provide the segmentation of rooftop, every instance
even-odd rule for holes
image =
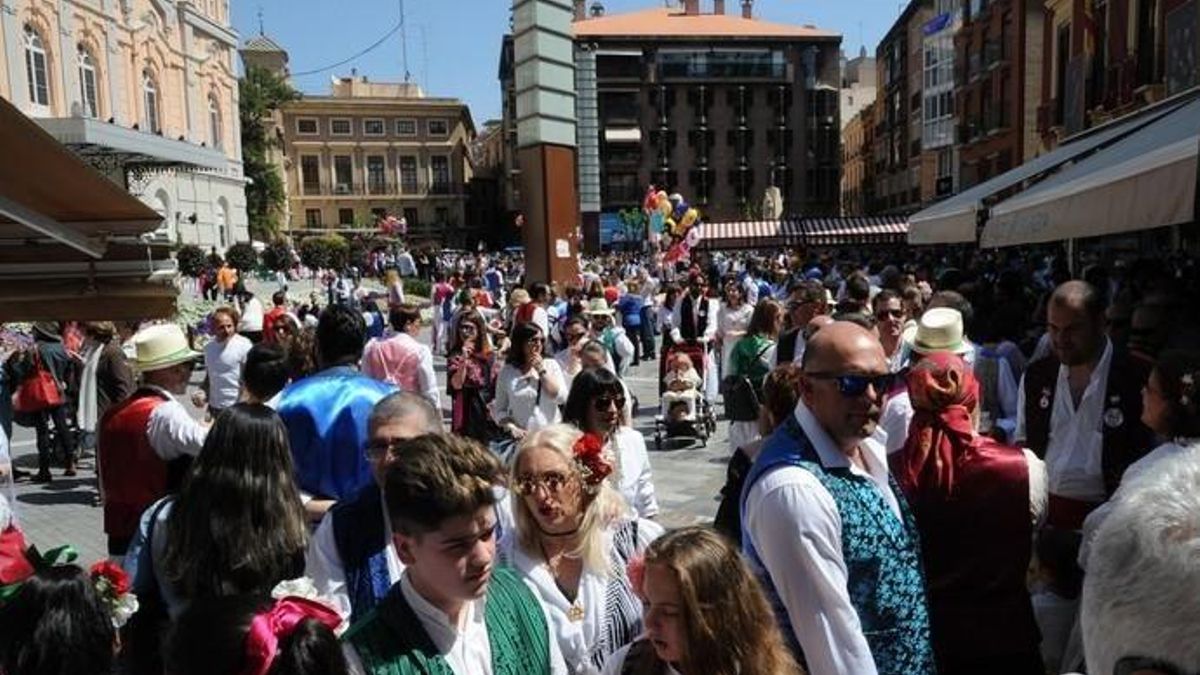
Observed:
[[[247,40],[243,46],[241,51],[250,52],[264,52],[268,53],[277,52],[282,52],[286,54],[285,50],[270,38],[261,34]]]
[[[700,14],[688,15],[680,8],[658,7],[629,13],[608,15],[577,20],[571,26],[576,37],[614,37],[741,38],[831,38],[840,37],[839,33],[822,30],[812,26],[801,26],[775,23],[729,14]]]

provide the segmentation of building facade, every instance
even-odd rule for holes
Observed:
[[[161,240],[221,248],[248,239],[234,55],[239,40],[230,26],[228,0],[5,0],[0,6],[0,93],[62,143],[159,212],[165,221],[156,236]]]
[[[932,0],[911,0],[881,41],[876,51],[878,82],[876,124],[873,142],[875,151],[874,194],[870,209],[871,213],[901,213],[915,210],[923,202],[922,185],[922,166],[929,156],[923,149],[922,136],[924,129],[923,117],[924,41],[923,26],[934,17]]]
[[[922,146],[921,181],[921,194],[923,203],[943,198],[956,191],[959,178],[959,160],[955,140],[956,125],[955,102],[955,55],[954,38],[961,24],[960,0],[934,0],[933,17],[922,26],[923,61],[922,66],[921,142]]]
[[[841,216],[856,216],[867,215],[872,193],[874,160],[873,143],[875,103],[871,103],[861,109],[842,128],[842,146],[843,150],[841,192],[842,207]]]
[[[958,69],[956,103],[959,119],[960,168],[962,188],[970,187],[1008,170],[1034,156],[1038,141],[1036,133],[1036,106],[1030,105],[1040,88],[1044,5],[1033,0],[969,0],[964,7],[963,24],[955,39]]]
[[[471,234],[467,226],[467,186],[472,176],[469,148],[476,134],[468,107],[458,99],[426,97],[415,84],[372,82],[362,75],[336,79],[328,96],[306,96],[282,107],[280,124],[290,216],[289,227],[293,232],[306,230],[353,229],[372,228],[380,216],[388,214],[406,219],[410,239],[461,246]]]
[[[1200,85],[1200,3],[1196,0],[1092,0],[1089,12],[1069,0],[1047,0],[1040,46],[1045,57],[1039,62],[1041,76],[1039,92],[1033,97],[1038,141],[1042,149],[1053,148],[1067,137]]]
[[[702,210],[708,220],[735,220],[756,216],[767,187],[780,187],[786,213],[835,214],[840,211],[839,35],[812,27],[774,24],[754,18],[752,0],[743,1],[740,14],[725,14],[725,1],[703,8],[698,0],[688,0],[679,8],[656,8],[609,16],[598,1],[587,8],[578,0],[573,27],[575,42],[579,190],[585,239],[599,212],[612,213],[639,205],[649,184],[679,193]],[[505,43],[499,79],[505,88],[504,125],[517,114],[512,102],[511,48]],[[509,163],[509,175],[517,174],[521,167]],[[519,203],[519,194],[507,189],[506,194]]]
[[[874,57],[868,55],[864,45],[857,57],[847,60],[843,59],[839,110],[841,123],[844,127],[863,109],[875,101],[876,93],[877,64]]]

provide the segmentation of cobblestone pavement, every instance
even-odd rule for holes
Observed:
[[[658,386],[657,361],[650,361],[632,369],[625,381],[641,405],[634,426],[645,434],[661,513],[658,519],[668,527],[710,522],[716,511],[718,492],[724,481],[725,467],[730,453],[727,440],[728,422],[718,422],[717,431],[705,448],[655,450],[654,441],[654,417],[658,408]],[[79,476],[74,478],[61,478],[61,469],[55,468],[53,482],[41,486],[24,480],[15,485],[15,510],[30,541],[41,549],[71,542],[80,553],[81,561],[90,563],[106,554],[94,467],[94,455],[85,455],[79,465]],[[15,426],[12,451],[18,468],[36,471],[36,445],[32,430]],[[436,364],[440,379],[444,377],[444,368],[440,357]],[[201,411],[191,409],[198,417]]]

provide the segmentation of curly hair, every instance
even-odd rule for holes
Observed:
[[[687,673],[710,673],[714,675],[777,675],[802,672],[785,645],[774,615],[759,583],[736,548],[712,528],[692,526],[673,530],[651,543],[645,553],[645,566],[662,565],[674,575],[678,583],[686,643],[680,671]]]
[[[495,454],[471,439],[445,433],[427,434],[400,442],[394,452],[404,460],[393,464],[386,473],[384,493],[394,532],[415,536],[435,531],[448,519],[472,514],[484,507],[493,506],[497,501],[495,487],[502,483],[503,468]]]

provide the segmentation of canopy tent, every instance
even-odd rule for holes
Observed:
[[[702,238],[697,248],[710,250],[749,249],[760,249],[802,245],[815,246],[867,245],[876,244],[903,243],[909,226],[904,216],[880,216],[876,217],[837,217],[704,223],[701,229]]]
[[[908,243],[914,245],[961,243],[975,243],[977,235],[978,212],[985,209],[996,196],[1088,154],[1110,145],[1155,121],[1178,107],[1179,103],[1175,102],[1092,130],[1065,143],[1047,153],[1032,159],[1006,172],[935,204],[909,217]]]
[[[1180,105],[1112,145],[994,207],[981,238],[983,247],[998,247],[1091,237],[1150,229],[1189,222],[1196,219],[1195,207],[1198,154],[1200,150],[1200,98]]]
[[[85,163],[7,101],[0,99],[0,321],[123,319],[169,317],[176,311],[175,264],[166,245],[148,245],[141,238],[157,230],[163,217]]]

